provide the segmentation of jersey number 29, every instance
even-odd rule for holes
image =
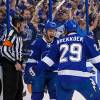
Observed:
[[[81,61],[82,52],[82,48],[81,44],[77,43],[74,43],[70,45],[66,44],[62,44],[60,47],[60,51],[62,51],[60,59],[60,63],[63,63],[68,61],[68,57],[70,61],[73,62],[77,62]],[[69,53],[67,56],[68,51]]]

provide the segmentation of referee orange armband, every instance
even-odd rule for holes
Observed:
[[[7,40],[6,39],[3,43],[4,46],[12,47],[13,43],[11,41]]]

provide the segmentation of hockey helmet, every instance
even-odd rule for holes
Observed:
[[[49,29],[56,30],[56,24],[57,23],[53,22],[48,21],[45,25],[45,29],[48,30]]]
[[[76,32],[77,30],[77,23],[73,20],[68,20],[67,22],[66,20],[64,27],[65,25],[65,30],[68,32]]]

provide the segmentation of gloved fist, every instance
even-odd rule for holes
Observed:
[[[35,75],[34,71],[32,69],[33,64],[26,64],[24,71],[24,80],[26,84],[31,84],[33,79]]]
[[[35,72],[33,70],[31,66],[29,69],[29,73],[33,78],[35,76]]]

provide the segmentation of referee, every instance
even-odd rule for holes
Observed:
[[[23,43],[22,36],[22,32],[24,29],[24,21],[23,17],[19,15],[14,15],[16,16],[12,17],[12,26],[11,30],[6,36],[3,41],[3,44],[1,50],[2,58],[1,63],[3,71],[3,100],[22,100],[23,83],[22,82],[22,62],[23,64],[22,57],[22,53]]]

